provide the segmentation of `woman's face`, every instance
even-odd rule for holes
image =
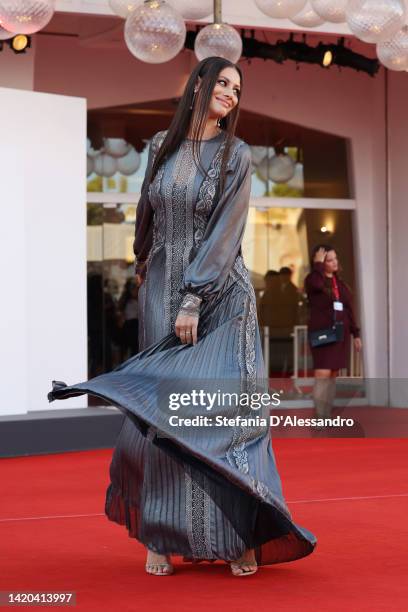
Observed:
[[[237,70],[231,67],[226,67],[219,73],[210,102],[208,116],[214,118],[221,119],[227,115],[238,104],[240,92],[240,76]]]
[[[338,270],[338,261],[336,252],[333,250],[331,250],[327,252],[324,263],[325,267],[325,271],[329,273],[337,272]]]

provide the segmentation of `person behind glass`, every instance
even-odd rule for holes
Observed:
[[[356,324],[353,309],[351,292],[349,288],[339,275],[339,264],[336,251],[332,246],[319,244],[312,250],[311,265],[312,269],[305,279],[305,289],[307,294],[310,312],[308,327],[309,332],[331,327],[335,318],[343,323],[344,332],[343,340],[332,343],[311,348],[313,362],[315,383],[313,393],[316,414],[318,418],[330,417],[335,394],[336,378],[340,369],[346,368],[350,351],[350,333],[354,338],[355,350],[360,351],[362,347],[359,328]]]

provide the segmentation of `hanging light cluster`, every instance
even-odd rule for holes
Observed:
[[[308,28],[318,27],[325,22],[338,23],[346,23],[354,35],[362,41],[376,44],[377,55],[380,62],[388,68],[395,70],[408,70],[408,34],[407,9],[404,0],[255,0],[255,3],[261,12],[270,17],[285,19],[289,19],[298,26]]]
[[[238,61],[242,53],[242,40],[235,28],[221,21],[221,0],[203,0],[199,3],[194,3],[189,0],[145,0],[141,4],[139,0],[109,0],[110,6],[113,12],[126,20],[124,30],[125,41],[130,51],[137,59],[149,63],[161,63],[171,60],[183,49],[186,38],[186,29],[185,20],[196,20],[209,17],[214,12],[214,23],[208,25],[202,29],[197,37],[195,48],[196,57],[200,60],[209,56],[216,55],[227,58],[234,62]]]
[[[132,145],[125,140],[120,138],[105,138],[101,149],[97,150],[93,149],[90,139],[87,140],[87,176],[89,176],[94,172],[99,176],[108,178],[119,172],[123,175],[128,176],[132,175],[139,169],[141,161],[140,155]]]

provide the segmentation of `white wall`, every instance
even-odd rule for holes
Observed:
[[[86,102],[82,99],[3,88],[0,92],[0,104],[4,118],[0,143],[0,166],[2,173],[0,263],[3,288],[0,304],[1,338],[0,369],[2,379],[0,414],[24,413],[28,411],[81,406],[86,406],[86,399],[80,398],[49,404],[46,397],[53,379],[72,383],[87,379],[86,227]]]

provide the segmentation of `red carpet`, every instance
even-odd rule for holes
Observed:
[[[254,577],[233,578],[224,563],[190,565],[175,558],[177,574],[171,577],[148,576],[144,572],[144,549],[138,542],[129,538],[125,528],[107,520],[103,513],[105,491],[108,484],[108,469],[112,450],[80,452],[0,460],[2,483],[2,500],[0,514],[0,528],[2,567],[0,574],[0,591],[76,591],[77,609],[87,611],[208,611],[217,612],[289,610],[338,611],[394,611],[407,609],[408,493],[408,440],[402,439],[274,439],[274,447],[287,501],[296,522],[314,532],[319,540],[314,554],[298,561],[261,568]]]

